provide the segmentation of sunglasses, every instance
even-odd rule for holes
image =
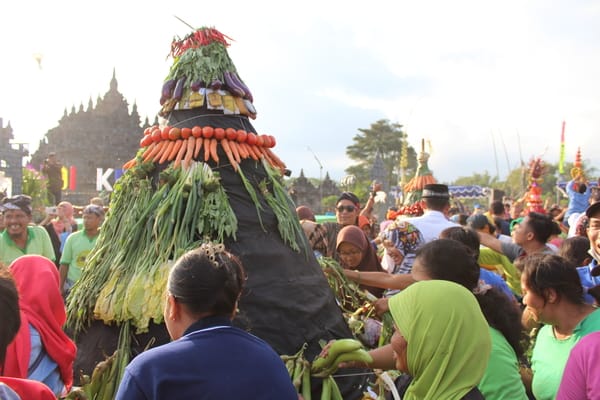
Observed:
[[[356,207],[352,205],[350,205],[344,206],[343,205],[336,207],[336,209],[339,213],[340,212],[344,211],[351,212],[355,211]]]

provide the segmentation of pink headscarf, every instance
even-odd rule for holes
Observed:
[[[385,272],[381,266],[374,247],[363,231],[357,226],[353,225],[349,225],[342,228],[337,235],[337,243],[336,248],[339,252],[339,245],[344,242],[351,244],[358,248],[362,254],[362,258],[357,269],[359,271],[374,271]],[[367,289],[377,297],[381,297],[384,289],[361,285],[361,288]]]
[[[49,357],[59,365],[61,379],[69,391],[73,383],[73,366],[76,354],[76,344],[63,332],[63,326],[66,321],[66,312],[64,302],[59,289],[59,276],[58,271],[54,263],[45,257],[37,255],[24,255],[13,261],[9,268],[12,274],[19,293],[19,306],[21,310],[21,326],[15,338],[7,349],[4,367],[3,375],[21,378],[27,378],[31,348],[29,323],[39,332],[43,346]]]

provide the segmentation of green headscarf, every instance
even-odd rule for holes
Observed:
[[[452,282],[439,280],[429,280],[416,283],[389,299],[389,307],[396,326],[407,341],[407,359],[409,372],[413,379],[403,400],[416,399],[460,399],[479,383],[485,371],[491,351],[491,341],[488,325],[473,294],[462,286]]]

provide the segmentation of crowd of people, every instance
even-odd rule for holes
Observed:
[[[335,206],[336,222],[318,223],[312,210],[301,205],[296,212],[315,256],[336,259],[347,277],[374,297],[377,313],[389,312],[394,320],[394,333],[389,344],[371,349],[372,363],[344,363],[339,366],[401,371],[395,388],[403,399],[593,399],[600,390],[600,373],[592,356],[600,344],[600,193],[590,188],[587,205],[529,213],[522,205],[492,201],[488,210],[478,209],[467,215],[454,213],[447,185],[429,183],[422,191],[422,216],[405,216],[390,208],[376,231],[373,215],[374,192],[364,206],[353,192],[341,193]],[[130,363],[118,388],[118,399],[167,399],[175,390],[187,399],[200,391],[230,398],[295,399],[299,396],[281,359],[266,342],[231,325],[245,280],[244,266],[220,244],[207,243],[177,259],[171,270],[166,289],[165,324],[173,342],[144,352]],[[20,195],[2,199],[0,245],[0,302],[5,318],[0,331],[0,397],[10,399],[49,399],[66,395],[73,385],[73,366],[77,348],[64,329],[66,317],[64,301],[85,267],[86,256],[93,250],[105,213],[104,206],[90,203],[81,210],[82,223],[76,223],[72,203],[59,201],[55,213],[33,224],[31,198]],[[220,373],[233,363],[242,374],[233,378]]]
[[[392,344],[371,350],[373,361],[371,368],[394,369],[394,363],[411,379],[398,379],[399,392],[406,392],[406,398],[569,399],[592,399],[600,390],[600,376],[587,354],[598,346],[598,335],[593,335],[581,344],[579,340],[600,329],[598,305],[600,301],[600,194],[598,187],[572,189],[576,186],[571,181],[567,187],[570,193],[568,206],[562,208],[555,205],[538,212],[528,211],[524,199],[508,204],[500,200],[491,202],[487,211],[480,206],[467,214],[452,206],[447,185],[427,184],[422,192],[423,215],[417,216],[398,215],[395,208],[387,211],[386,220],[379,223],[379,231],[348,241],[342,233],[349,231],[359,232],[359,217],[370,217],[353,193],[343,193],[335,204],[337,223],[320,224],[299,218],[316,256],[336,258],[347,277],[380,298],[375,305],[380,314],[390,310],[397,328]],[[427,280],[440,280],[454,282],[471,292],[481,307],[470,316],[474,322],[482,313],[487,323],[491,346],[481,344],[480,354],[486,354],[486,363],[473,371],[472,384],[456,388],[455,366],[446,363],[436,364],[436,380],[426,376],[425,367],[418,365],[428,355],[412,351],[406,324],[407,308],[395,313],[393,304],[412,293],[412,286]],[[442,320],[446,317],[451,299],[448,290],[429,312]],[[446,348],[443,339],[433,335],[433,323],[420,335],[431,335],[440,352],[450,351],[461,346],[454,342]],[[439,390],[434,386],[442,377],[451,379],[446,394],[428,395],[427,390]],[[463,328],[462,333],[466,341],[476,346],[471,329]],[[439,293],[423,291],[418,300],[425,303]],[[426,349],[419,335],[413,336],[419,349]],[[336,253],[328,243],[337,243]],[[428,383],[422,386],[417,384],[422,378]],[[445,331],[461,327],[457,323]],[[379,263],[372,261],[374,252]],[[331,235],[337,231],[337,241]],[[366,239],[370,246],[360,243]],[[400,359],[408,355],[408,362]],[[586,196],[584,205],[580,196]]]

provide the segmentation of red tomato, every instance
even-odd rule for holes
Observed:
[[[273,135],[269,135],[270,143],[270,148],[275,147],[276,143],[276,140],[274,136]]]
[[[188,139],[192,134],[192,129],[186,127],[181,129],[181,138],[184,139]]]
[[[161,134],[161,136],[163,140],[168,140],[169,138],[169,133],[171,128],[170,126],[166,126],[162,129]]]
[[[262,147],[264,146],[264,140],[263,135],[257,135],[256,140],[256,144],[257,146]]]
[[[236,137],[237,142],[242,143],[246,141],[247,136],[247,132],[244,130],[238,130],[237,133],[237,139]]]
[[[237,137],[237,132],[235,129],[231,128],[227,128],[225,131],[226,135],[228,140],[235,140]]]
[[[198,126],[194,126],[191,131],[193,136],[196,138],[201,137],[202,135],[202,128]]]
[[[216,139],[221,140],[226,136],[225,130],[222,128],[215,128],[214,131],[214,135]]]
[[[152,139],[154,142],[158,142],[162,140],[162,134],[161,130],[157,128],[158,129],[154,129],[151,135]]]
[[[212,138],[214,134],[214,130],[213,128],[209,126],[206,126],[202,128],[202,134],[204,138]]]
[[[176,127],[174,127],[170,129],[169,134],[169,139],[172,140],[176,140],[180,138],[181,136],[181,129]]]
[[[146,147],[152,143],[153,141],[153,139],[151,135],[145,135],[141,138],[140,143],[140,147]]]
[[[246,142],[250,145],[256,145],[257,141],[257,137],[256,134],[252,133],[253,132],[248,132],[247,135]]]

